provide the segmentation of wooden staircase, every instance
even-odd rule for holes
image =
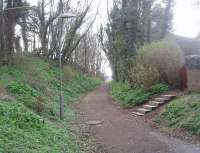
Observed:
[[[135,116],[143,116],[148,113],[151,112],[156,109],[170,101],[176,97],[177,96],[173,94],[170,94],[166,95],[160,95],[160,96],[155,98],[141,106],[133,112],[131,114]]]

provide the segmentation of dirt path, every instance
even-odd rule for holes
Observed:
[[[91,126],[89,132],[92,133],[95,139],[96,143],[101,144],[99,147],[98,153],[200,153],[200,146],[192,145],[182,141],[164,136],[158,132],[151,129],[142,119],[131,116],[129,111],[126,111],[117,106],[112,100],[108,93],[108,88],[106,85],[102,85],[94,91],[89,94],[83,99],[81,104],[78,106],[79,110],[84,122],[93,120],[98,121],[103,121],[102,125]]]

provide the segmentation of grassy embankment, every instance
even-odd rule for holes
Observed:
[[[131,88],[129,84],[127,83],[121,83],[113,82],[111,86],[111,94],[114,100],[116,100],[119,104],[123,106],[123,107],[130,108],[134,106],[143,104],[144,103],[150,99],[151,99],[151,97],[155,95],[166,91],[170,89],[169,88],[167,85],[161,84],[157,84],[153,86],[148,90],[144,90],[143,88]]]
[[[84,144],[75,133],[71,131],[70,126],[76,116],[73,111],[72,104],[80,95],[95,88],[100,82],[100,80],[92,78],[72,70],[68,67],[65,71],[65,75],[71,75],[69,76],[65,76],[64,88],[65,110],[65,121],[59,121],[58,114],[58,96],[59,90],[58,69],[55,63],[44,62],[45,60],[35,57],[27,57],[19,64],[11,66],[1,66],[0,69],[0,132],[1,135],[0,140],[0,153],[67,153],[79,153],[84,152]],[[9,95],[15,98],[13,99],[4,95]]]
[[[140,47],[136,52],[134,56],[129,59],[129,67],[120,68],[123,69],[127,69],[127,73],[128,77],[128,83],[113,83],[112,86],[111,93],[114,99],[118,101],[122,105],[125,107],[132,107],[136,105],[140,105],[144,103],[149,100],[153,96],[169,90],[169,87],[175,87],[179,86],[178,84],[180,78],[179,73],[180,68],[184,65],[184,58],[183,53],[178,45],[170,38],[159,41],[153,42]],[[121,78],[121,70],[118,70],[119,79],[124,80],[124,77]]]
[[[189,132],[190,133],[195,135],[200,136],[200,94],[197,93],[193,93],[188,95],[180,97],[176,99],[166,106],[165,110],[163,111],[157,119],[156,122],[157,122],[162,125],[170,128],[173,130],[178,129],[182,129]]]

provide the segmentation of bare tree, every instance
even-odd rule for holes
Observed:
[[[98,38],[97,35],[91,33],[93,32],[89,31],[86,36],[82,39],[76,49],[72,54],[72,55],[68,61],[69,61],[78,68],[85,72],[94,76],[102,76],[101,71],[101,66],[103,57],[101,47],[99,44]]]
[[[60,10],[63,8],[59,7],[63,5],[64,4],[59,4],[59,5],[58,11],[52,12],[50,12],[50,15],[46,15],[46,14],[45,10],[48,5],[45,0],[41,0],[38,4],[37,8],[34,11],[36,16],[32,16],[32,19],[34,23],[39,30],[39,38],[41,43],[41,47],[40,50],[42,54],[47,55],[48,55],[48,32],[50,25],[55,21],[53,20],[57,19],[61,12]],[[58,3],[62,3],[62,0],[60,0],[60,2]]]
[[[94,17],[95,18],[90,19],[86,19],[89,20],[88,25],[87,23],[85,31],[82,34],[78,35],[77,34],[78,31],[85,21],[85,17],[86,18],[88,13],[91,6],[91,3],[88,4],[88,3],[86,0],[84,5],[86,6],[84,10],[83,8],[83,11],[79,12],[77,17],[76,20],[72,23],[71,28],[70,28],[68,33],[66,33],[65,39],[64,43],[63,54],[62,56],[63,60],[68,60],[72,54],[73,52],[79,44],[80,42],[86,35],[92,26],[96,19],[98,12],[98,8]]]
[[[166,0],[165,3],[166,3],[165,14],[164,12],[163,23],[162,27],[161,31],[162,29],[161,34],[161,39],[165,37],[165,36],[169,30],[170,28],[170,23],[169,25],[170,21],[169,23],[170,18],[172,5],[174,1],[175,0]]]
[[[3,6],[3,0],[0,0],[0,58],[2,63],[2,59],[3,60],[5,56],[4,47],[4,33],[3,28],[4,30],[4,24],[3,9],[4,9]]]
[[[28,52],[28,36],[27,21],[27,17],[25,13],[22,17],[21,31],[23,40],[24,47],[24,51],[27,52]]]
[[[0,21],[1,27],[1,35],[2,33],[1,40],[1,50],[3,54],[2,58],[6,60],[4,61],[8,61],[10,57],[14,54],[15,34],[15,27],[19,19],[22,15],[22,11],[23,12],[27,10],[17,9],[20,7],[24,6],[25,3],[21,0],[8,0],[4,2],[3,0],[0,2],[1,8],[0,7],[1,13]]]

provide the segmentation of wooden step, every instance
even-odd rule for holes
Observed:
[[[152,105],[158,107],[159,107],[159,106],[164,104],[164,102],[152,101],[149,102],[151,106]]]
[[[147,109],[143,108],[139,108],[136,110],[140,113],[145,114],[152,111],[152,110]]]
[[[131,115],[136,116],[143,116],[148,113],[152,111],[162,105],[176,97],[176,95],[170,94],[162,94],[164,95],[160,95],[159,97],[153,99],[155,100],[151,101],[150,101],[139,108],[134,112],[131,113]]]
[[[170,99],[164,98],[155,98],[155,101],[161,102],[165,102],[169,100]]]
[[[143,108],[147,109],[152,110],[156,109],[158,106],[150,105],[143,105]]]
[[[176,95],[161,95],[162,98],[168,98],[170,100],[176,97]]]
[[[137,112],[132,112],[131,114],[134,116],[144,116],[145,114]]]

